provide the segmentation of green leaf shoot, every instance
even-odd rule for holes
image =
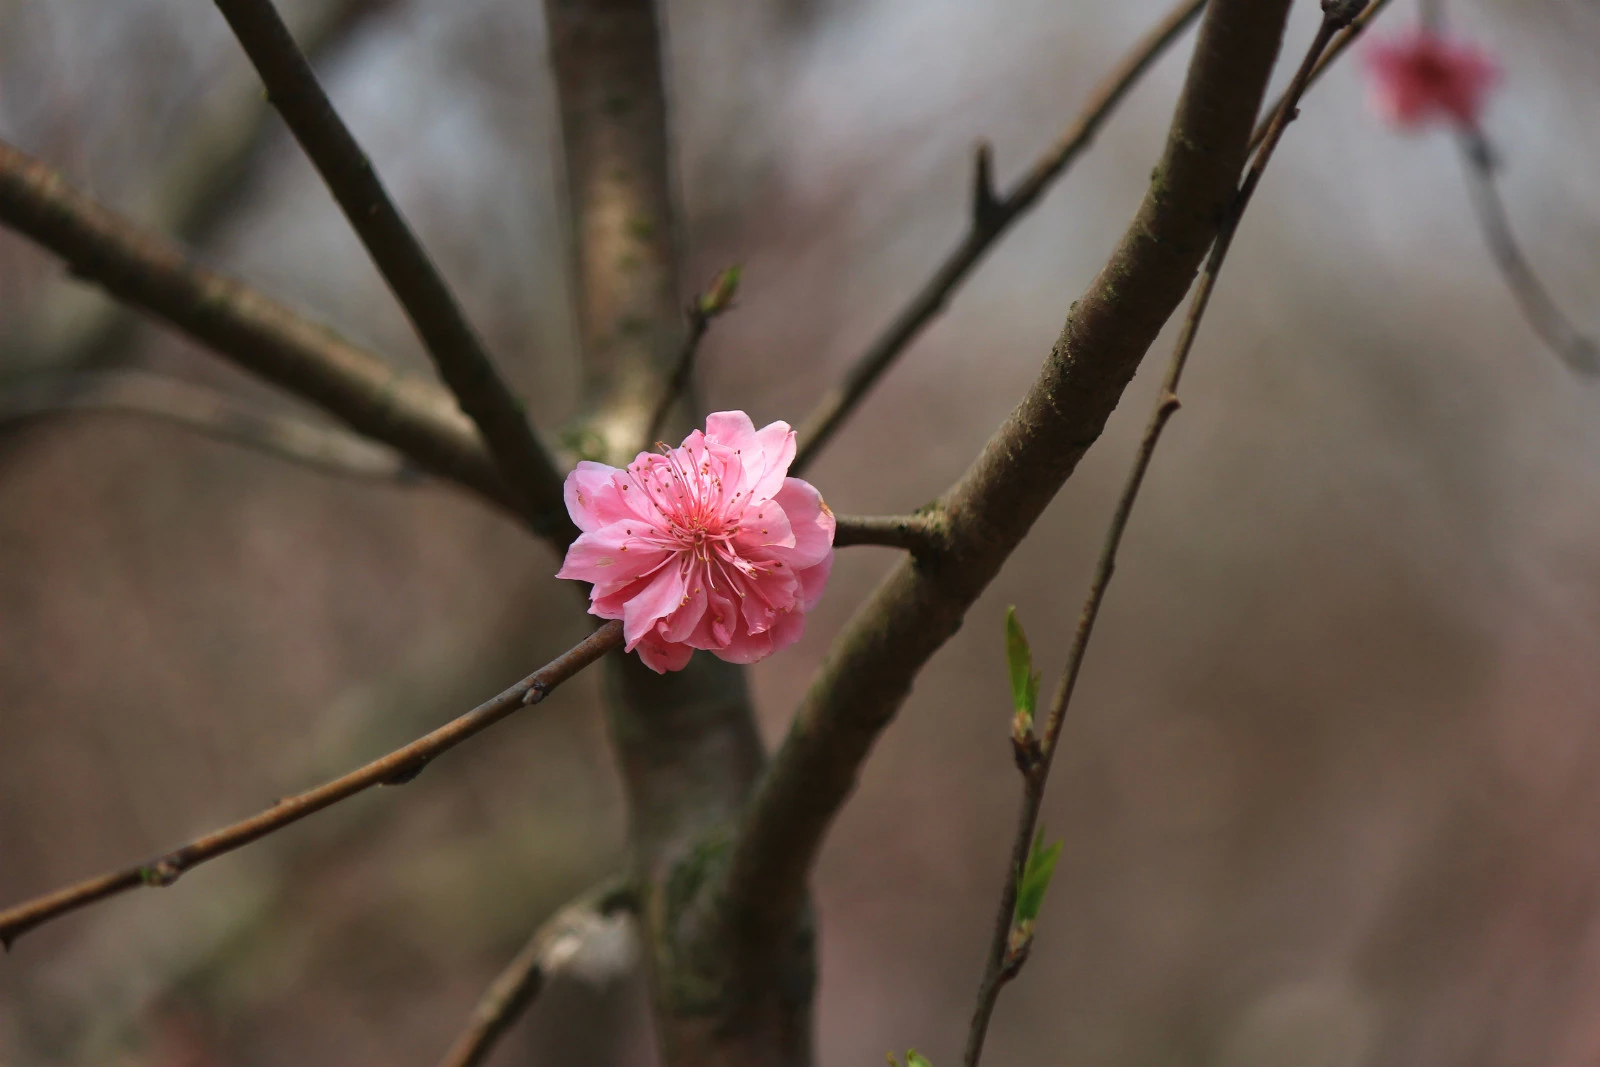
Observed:
[[[1017,618],[1015,607],[1008,607],[1005,621],[1007,662],[1014,712],[1023,725],[1031,729],[1037,703],[1040,675],[1033,668],[1031,650],[1025,634]]]
[[[1044,831],[1041,827],[1036,836],[1019,880],[1014,913],[1013,925],[1034,924],[1042,908],[1043,900],[1052,879],[1057,862],[1064,843],[1059,841],[1044,846]]]

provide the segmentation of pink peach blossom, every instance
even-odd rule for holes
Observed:
[[[558,577],[591,582],[591,614],[624,622],[625,646],[659,674],[684,668],[696,647],[733,663],[752,663],[797,641],[804,629],[804,615],[818,602],[833,562],[834,517],[815,487],[786,473],[795,455],[795,434],[785,422],[774,422],[758,431],[744,411],[711,413],[704,433],[694,430],[678,448],[640,455],[625,470],[590,461],[580,462],[564,483],[567,508],[582,533],[570,547]]]
[[[1410,34],[1372,44],[1364,55],[1373,102],[1383,117],[1400,128],[1413,129],[1444,120],[1472,130],[1477,128],[1489,91],[1500,81],[1500,68],[1488,51],[1466,41],[1449,38],[1421,26]]]

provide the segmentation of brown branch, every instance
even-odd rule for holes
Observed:
[[[220,391],[160,375],[137,371],[105,371],[47,375],[0,388],[0,426],[42,418],[81,413],[128,414],[157,419],[221,440],[226,440],[333,475],[407,485],[418,484],[421,473],[400,455],[365,438],[279,414],[266,412]]]
[[[522,403],[503,381],[430,258],[387,194],[371,164],[331,104],[270,0],[215,0],[260,75],[271,100],[328,187],[417,332],[442,377],[479,430],[534,529],[553,539],[570,541],[576,534],[562,501],[562,474],[536,437]]]
[[[1185,294],[1232,201],[1288,12],[1289,0],[1211,0],[1164,151],[1142,205],[1109,262],[1074,307],[1035,384],[960,481],[942,497],[938,511],[947,528],[947,546],[935,568],[903,560],[837,637],[748,809],[701,928],[753,957],[804,927],[805,887],[825,832],[851,790],[870,748],[901,706],[920,668],[948,638],[1094,442],[1143,356]]]
[[[1490,254],[1525,319],[1542,341],[1573,371],[1592,376],[1600,373],[1600,345],[1580,331],[1561,311],[1531,267],[1514,234],[1497,183],[1495,156],[1483,132],[1473,129],[1460,132],[1462,158],[1473,205]]]
[[[650,445],[657,433],[646,433],[675,365],[682,363],[682,299],[666,99],[661,76],[660,29],[654,4],[639,0],[544,0],[550,55],[560,111],[566,188],[570,206],[574,291],[583,362],[584,429],[597,440],[596,452],[617,464],[632,459],[641,441]]]
[[[629,841],[651,983],[652,1009],[661,1062],[669,1067],[799,1067],[811,1061],[811,1010],[816,962],[810,937],[798,936],[764,955],[762,975],[747,982],[730,962],[738,947],[726,944],[701,956],[682,951],[687,913],[729,838],[765,760],[744,669],[701,652],[680,672],[657,676],[633,656],[613,657],[607,664],[605,690],[612,742],[629,813]],[[619,465],[633,458],[670,378],[683,334],[676,214],[670,161],[668,99],[663,80],[663,41],[657,0],[545,0],[543,5],[560,117],[573,257],[574,297],[583,364],[583,416],[577,429],[585,455]]]
[[[895,516],[836,516],[835,547],[874,545],[906,550],[916,557],[931,559],[944,547],[943,531],[932,515],[924,514]]]
[[[141,230],[69,186],[54,170],[0,141],[0,222],[63,258],[74,275],[99,285],[113,296],[155,316],[247,370],[315,404],[357,432],[394,447],[424,470],[472,489],[504,507],[516,510],[513,496],[488,455],[477,432],[444,391],[432,383],[397,372],[372,355],[239,282],[198,266],[167,241]]]
[[[1042,742],[1034,746],[1029,728],[1018,747],[1023,780],[1023,796],[1000,903],[964,1053],[964,1067],[978,1067],[992,1013],[1004,986],[1019,973],[1031,949],[1032,929],[1018,929],[1015,914],[1019,882],[1033,841],[1049,776],[1071,700],[1099,613],[1115,569],[1117,554],[1138,495],[1165,426],[1179,406],[1177,390],[1220,271],[1243,214],[1289,122],[1293,120],[1319,59],[1324,56],[1335,34],[1348,27],[1366,1],[1323,0],[1323,19],[1303,60],[1268,121],[1268,131],[1217,234],[1190,305],[1124,490],[1119,497],[1077,626],[1062,677],[1050,709]]]
[[[908,304],[850,367],[842,382],[829,391],[800,425],[798,453],[790,472],[799,477],[923,328],[944,309],[952,294],[995,242],[1020,218],[1091,143],[1110,114],[1143,75],[1203,9],[1206,0],[1180,0],[1175,7],[1127,52],[1119,64],[1092,92],[1088,104],[1056,144],[1038,160],[1004,197],[997,197],[992,186],[990,149],[981,143],[974,156],[973,209],[967,233]]]
[[[640,447],[647,448],[655,442],[664,428],[673,406],[688,388],[700,344],[712,320],[729,309],[737,292],[741,271],[740,267],[734,266],[720,272],[706,291],[698,296],[686,310],[687,328],[686,335],[673,366],[650,417]]]
[[[1369,26],[1391,0],[1372,0],[1368,7],[1346,27],[1338,32],[1315,66],[1306,85],[1307,90],[1318,81],[1327,68],[1341,56]],[[1271,105],[1253,133],[1250,143],[1251,153],[1255,152],[1266,139],[1274,119],[1281,111],[1288,94],[1288,88]]]
[[[220,88],[190,124],[184,141],[160,161],[158,174],[142,184],[146,191],[135,214],[152,230],[167,233],[188,247],[202,247],[247,193],[265,157],[272,112],[253,77],[242,77]],[[64,287],[49,294],[28,320],[11,334],[20,339],[22,351],[6,351],[4,364],[60,371],[108,367],[122,361],[138,335],[136,318],[125,306],[78,287]],[[295,29],[313,63],[343,45],[370,19],[395,7],[398,0],[329,0],[299,12]]]
[[[70,989],[49,979],[28,983],[15,1007],[24,1019],[18,1055],[25,1063],[42,1038],[62,1062],[97,1063],[106,1060],[105,1034],[137,1032],[152,1008],[183,989],[222,988],[253,967],[257,947],[269,942],[296,895],[307,891],[306,873],[318,871],[384,833],[404,811],[403,804],[338,804],[289,833],[271,835],[228,862],[207,868],[204,908],[171,907],[141,913],[135,926],[119,908],[92,909],[73,930],[70,958],[56,960],[71,976]],[[266,758],[273,781],[317,781],[339,775],[375,752],[386,751],[438,725],[440,707],[468,706],[479,697],[485,677],[522,675],[529,649],[544,640],[550,627],[538,602],[543,576],[528,576],[507,589],[504,604],[453,627],[442,628],[408,651],[391,673],[349,686],[311,719],[316,725],[283,759]],[[475,915],[476,931],[498,940],[519,934],[509,916]],[[561,876],[591,873],[596,856],[569,856]],[[62,1044],[39,1029],[48,1014],[52,1031],[71,1030],[72,1040]],[[228,813],[211,811],[203,821],[221,823]]]
[[[700,344],[709,327],[710,318],[691,308],[687,318],[687,331],[672,371],[650,416],[640,446],[646,449],[659,438],[666,424],[673,407],[689,384]]]
[[[598,933],[622,912],[637,912],[638,900],[626,879],[614,878],[580,896],[543,923],[483,994],[464,1029],[440,1063],[440,1067],[478,1067],[492,1053],[497,1042],[518,1019],[548,983],[564,969],[584,947],[584,942]]]
[[[606,623],[563,655],[483,704],[413,742],[336,779],[308,791],[282,800],[256,815],[203,836],[151,860],[72,885],[0,912],[0,944],[7,948],[23,934],[44,923],[135,888],[171,886],[185,871],[249,844],[373,786],[408,782],[435,758],[524,707],[539,703],[549,692],[622,643],[622,624],[614,621]]]

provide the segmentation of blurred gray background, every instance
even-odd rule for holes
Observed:
[[[1600,656],[1600,394],[1538,347],[1483,253],[1449,137],[1394,135],[1368,113],[1356,62],[1344,61],[1310,96],[1244,225],[1127,541],[1071,720],[1046,819],[1067,844],[1027,972],[1001,999],[988,1064],[1576,1064],[1600,1060]],[[0,903],[166,848],[369,757],[497,691],[584,632],[547,552],[456,491],[358,486],[147,421],[80,415],[6,429],[0,439]],[[444,1050],[483,986],[548,910],[621,862],[623,823],[591,677],[391,790],[374,791],[155,893],[132,894],[28,936],[0,965],[0,1065],[428,1065]],[[990,138],[1003,181],[1052,143],[1093,85],[1163,5],[1142,0],[683,0],[665,5],[690,284],[743,262],[741,306],[716,324],[702,353],[707,403],[796,422],[960,235],[972,142]],[[1162,340],[1099,445],[951,644],[931,664],[830,837],[815,887],[823,921],[820,1060],[868,1064],[912,1044],[943,1066],[957,1060],[1012,831],[1018,784],[1010,758],[1000,619],[1015,603],[1051,684],[1170,340]],[[197,241],[201,254],[420,372],[427,366],[407,326],[324,190],[275,120],[217,193],[196,185],[262,104],[251,70],[206,0],[0,0],[0,133],[124,212]],[[553,111],[535,0],[303,0],[283,7],[309,36],[333,97],[546,429],[571,413],[575,394]],[[912,509],[951,482],[1019,396],[1141,196],[1183,72],[1187,41],[1142,83],[1088,156],[997,251],[809,475],[841,513]],[[1600,7],[1590,0],[1451,0],[1449,19],[1500,54],[1507,78],[1487,117],[1515,225],[1556,296],[1589,331],[1600,331]],[[152,367],[287,410],[292,404],[161,329],[113,319],[31,244],[0,233],[0,375],[78,364]],[[495,1063],[647,1064],[653,1058],[640,981],[555,985]],[[883,549],[846,549],[802,645],[754,669],[765,730],[775,738],[829,639],[892,560]],[[1318,5],[1301,0],[1285,51],[1309,41]],[[1412,4],[1396,0],[1379,27],[1411,24]]]

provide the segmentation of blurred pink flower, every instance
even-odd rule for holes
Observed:
[[[816,489],[804,480],[785,477],[796,451],[795,434],[785,422],[775,422],[758,431],[743,411],[710,414],[705,432],[693,431],[679,448],[639,455],[625,471],[596,462],[581,461],[565,481],[565,504],[582,533],[569,549],[558,577],[592,582],[590,613],[602,618],[623,620],[626,646],[658,673],[683,669],[696,647],[733,663],[752,663],[797,641],[804,629],[804,614],[818,602],[833,563],[834,516]]]
[[[1477,127],[1489,92],[1500,80],[1500,67],[1487,51],[1469,42],[1448,38],[1422,26],[1407,35],[1373,43],[1364,54],[1374,104],[1386,120],[1401,128],[1413,129],[1438,121],[1450,121],[1472,130]]]

